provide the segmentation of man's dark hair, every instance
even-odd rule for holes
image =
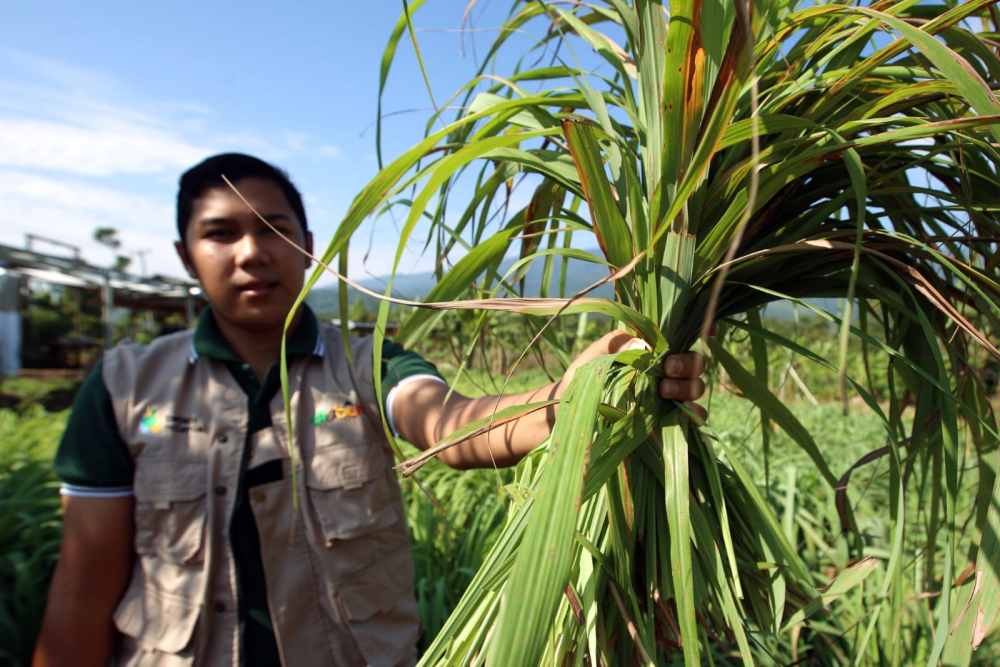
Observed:
[[[217,187],[227,187],[222,178],[223,173],[233,184],[244,178],[260,178],[270,181],[280,188],[292,210],[301,223],[304,232],[308,231],[307,220],[301,196],[286,172],[256,157],[239,153],[224,153],[209,157],[186,171],[180,176],[176,208],[176,223],[180,241],[184,241],[186,229],[192,213],[194,203],[206,190]]]

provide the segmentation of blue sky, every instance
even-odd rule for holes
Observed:
[[[375,174],[374,129],[378,68],[383,48],[402,5],[397,1],[287,3],[293,8],[279,8],[278,3],[102,2],[99,9],[86,3],[10,1],[0,13],[0,199],[8,216],[0,231],[0,244],[23,245],[25,233],[42,234],[82,246],[85,258],[98,263],[110,262],[110,252],[90,239],[96,226],[118,227],[126,251],[145,250],[148,273],[182,274],[172,249],[175,185],[179,172],[210,153],[226,150],[250,151],[287,169],[302,190],[319,246],[328,239],[354,194]],[[482,52],[510,3],[482,0],[474,11],[474,34],[461,34],[464,0],[430,0],[414,19],[438,100],[445,99],[474,72],[472,38]],[[408,41],[403,41],[390,78],[385,111],[420,109],[386,120],[385,157],[392,157],[419,139],[430,104]],[[391,220],[382,220],[366,264],[362,265],[363,242],[352,252],[352,274],[385,274],[395,247]],[[399,270],[419,271],[433,265],[416,243]]]

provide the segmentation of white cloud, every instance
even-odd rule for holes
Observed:
[[[205,149],[155,128],[123,123],[101,126],[75,126],[64,123],[0,117],[0,165],[13,167],[60,171],[93,176],[109,176],[119,174],[146,174],[169,170],[176,171],[192,164],[208,153]]]
[[[12,50],[0,49],[3,77],[0,81],[0,196],[6,221],[0,227],[0,243],[21,246],[29,232],[79,246],[85,259],[98,265],[112,262],[112,252],[91,239],[96,227],[116,227],[122,242],[121,255],[149,249],[145,258],[148,272],[179,276],[184,272],[174,253],[173,191],[179,171],[212,152],[198,137],[211,136],[206,125],[207,111],[198,105],[176,100],[162,104],[135,99],[121,83],[105,73]],[[40,247],[41,252],[61,252],[55,247]]]
[[[310,143],[310,138],[307,133],[293,130],[287,130],[283,132],[284,138],[284,142],[288,149],[293,152],[300,152],[306,149]]]
[[[10,117],[64,122],[74,126],[89,126],[101,121],[104,126],[124,124],[165,128],[164,121],[168,119],[171,126],[178,122],[188,124],[210,113],[204,106],[184,100],[141,100],[116,79],[104,72],[15,50],[0,48],[0,65],[3,76],[0,80],[0,113]]]
[[[44,57],[18,49],[6,47],[0,50],[0,55],[7,61],[9,66],[30,73],[35,77],[67,90],[87,90],[93,95],[106,95],[119,88],[118,82],[106,73],[62,61]]]
[[[94,264],[109,264],[112,260],[111,251],[92,240],[92,233],[98,227],[114,227],[119,231],[122,247],[119,252],[126,255],[139,250],[151,250],[146,257],[147,272],[178,276],[183,275],[183,269],[172,248],[175,235],[172,208],[168,199],[117,190],[63,177],[56,178],[3,169],[0,173],[0,196],[7,218],[0,234],[0,241],[9,245],[21,245],[28,233],[44,236],[80,247],[84,259]],[[61,252],[50,248],[38,248],[43,252]],[[140,269],[137,261],[134,269]]]
[[[182,134],[177,128],[190,129],[202,124],[207,110],[183,100],[166,102],[139,99],[115,78],[104,72],[11,49],[0,49],[0,147],[0,166],[103,177],[176,171],[193,163],[210,151],[206,143]]]
[[[0,199],[5,217],[0,229],[0,243],[21,246],[27,233],[42,235],[80,246],[86,260],[100,264],[111,263],[111,251],[91,240],[94,228],[108,226],[118,229],[124,253],[150,249],[146,259],[148,272],[180,276],[184,272],[171,247],[174,239],[173,201],[178,173],[211,153],[229,149],[254,153],[283,167],[303,157],[335,158],[341,155],[339,146],[323,143],[309,133],[292,129],[268,132],[236,126],[196,101],[179,99],[159,100],[144,98],[108,73],[0,47]]]
[[[46,203],[51,206],[111,216],[122,222],[132,225],[145,218],[165,215],[169,218],[172,209],[167,201],[162,205],[155,204],[147,197],[116,189],[100,186],[77,180],[49,177],[12,170],[0,170],[0,195],[6,202],[19,199]]]

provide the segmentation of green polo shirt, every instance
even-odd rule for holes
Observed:
[[[134,464],[117,427],[110,396],[103,381],[99,362],[80,388],[55,458],[54,468],[62,483],[62,492],[68,495],[96,497],[131,496]],[[241,477],[235,510],[230,528],[230,540],[236,564],[245,665],[280,665],[267,606],[266,590],[258,532],[248,502],[248,488],[282,479],[283,471],[279,460],[245,470]],[[281,387],[277,364],[271,368],[261,384],[252,368],[236,355],[220,332],[210,309],[206,309],[198,319],[193,339],[196,355],[224,363],[247,396],[248,412],[247,439],[260,430],[271,426],[270,402]],[[417,375],[441,376],[435,367],[418,355],[386,340],[383,347],[383,398],[403,379]],[[306,306],[298,326],[288,339],[287,352],[289,358],[320,357],[326,352],[318,342],[318,323],[312,311]]]

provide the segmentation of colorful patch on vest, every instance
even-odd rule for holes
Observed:
[[[140,421],[140,432],[144,434],[155,433],[162,431],[166,423],[166,416],[158,412],[156,408],[147,408],[143,414]]]
[[[140,419],[139,431],[144,434],[158,434],[166,429],[174,433],[186,433],[190,431],[203,432],[207,431],[204,424],[196,419],[176,414],[170,415],[159,411],[155,408],[147,408]]]
[[[346,406],[322,407],[318,408],[313,418],[313,424],[317,426],[321,425],[329,421],[348,418],[357,417],[361,415],[361,411],[358,406],[351,404],[344,405]]]

